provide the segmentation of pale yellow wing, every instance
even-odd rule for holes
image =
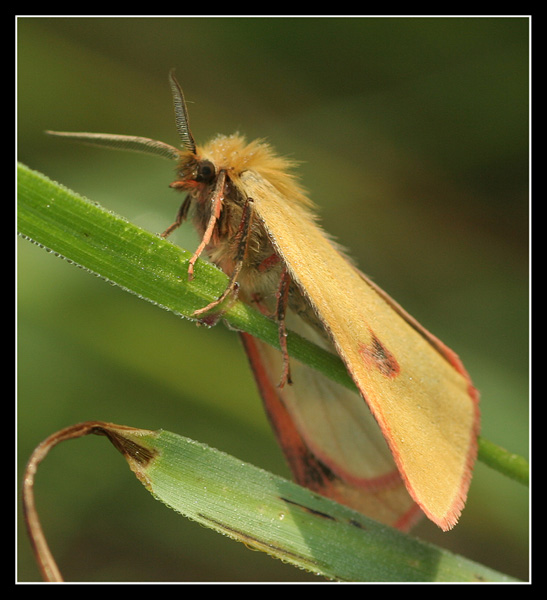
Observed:
[[[378,291],[333,245],[304,208],[281,195],[272,185],[253,171],[246,171],[236,183],[242,192],[253,199],[256,213],[263,223],[277,252],[283,259],[292,277],[319,317],[380,427],[410,494],[430,519],[446,530],[455,524],[464,505],[476,454],[479,419],[477,394],[455,355],[419,326],[383,293]]]

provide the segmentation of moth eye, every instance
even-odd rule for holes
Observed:
[[[214,164],[207,160],[203,160],[205,161],[200,162],[197,170],[196,181],[200,182],[209,183],[215,178],[216,174]]]

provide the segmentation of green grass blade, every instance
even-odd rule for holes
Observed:
[[[514,581],[498,572],[379,524],[352,510],[315,494],[300,486],[202,444],[167,431],[122,430],[116,432],[118,448],[122,450],[139,479],[156,498],[183,515],[217,531],[298,567],[331,579],[348,581]],[[142,455],[154,457],[148,461],[141,461]]]
[[[24,490],[25,505],[33,526],[28,529],[33,535],[37,557],[46,574],[53,572],[57,574],[57,581],[63,580],[44,541],[36,512],[32,490],[36,468],[52,447],[63,441],[91,434],[106,436],[123,455],[136,476],[157,499],[187,518],[304,570],[332,580],[362,582],[504,582],[515,580],[481,565],[377,523],[359,513],[313,493],[302,487],[200,443],[164,430],[152,431],[93,421],[74,425],[54,434],[37,447],[29,464],[30,470],[25,479],[31,485]]]
[[[478,459],[492,468],[497,471],[526,486],[529,486],[529,465],[528,461],[519,455],[512,453],[484,438],[480,438],[479,442]]]

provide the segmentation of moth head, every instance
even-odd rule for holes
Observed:
[[[187,153],[182,153],[177,170],[177,178],[174,182],[170,184],[170,187],[177,189],[189,190],[213,183],[216,178],[216,170],[214,165],[211,161],[204,159],[200,159],[195,155]]]

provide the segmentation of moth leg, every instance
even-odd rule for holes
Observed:
[[[258,266],[258,270],[261,272],[266,272],[280,262],[280,256],[274,253],[268,257],[261,262]]]
[[[177,213],[175,221],[161,234],[161,238],[166,238],[175,230],[186,220],[189,208],[191,204],[191,199],[189,194],[180,207]]]
[[[290,358],[287,349],[287,337],[285,317],[288,300],[289,289],[291,281],[291,277],[285,267],[281,274],[280,284],[276,295],[277,299],[276,312],[276,318],[278,325],[278,333],[280,346],[283,358],[283,370],[281,379],[278,385],[279,388],[283,388],[285,384],[292,384],[290,369]]]
[[[203,308],[196,310],[193,314],[196,316],[207,312],[219,306],[228,296],[232,295],[235,301],[239,286],[237,281],[246,257],[249,238],[249,233],[251,229],[253,215],[252,210],[252,199],[248,198],[244,206],[242,216],[236,236],[237,244],[237,251],[234,263],[234,268],[231,276],[228,285],[221,296]],[[215,315],[215,323],[220,317],[229,307]]]
[[[197,260],[211,239],[218,219],[221,213],[224,194],[224,190],[226,179],[226,175],[225,171],[220,171],[213,191],[211,203],[211,213],[202,240],[200,244],[189,261],[188,272],[189,281],[193,279],[194,265]]]

